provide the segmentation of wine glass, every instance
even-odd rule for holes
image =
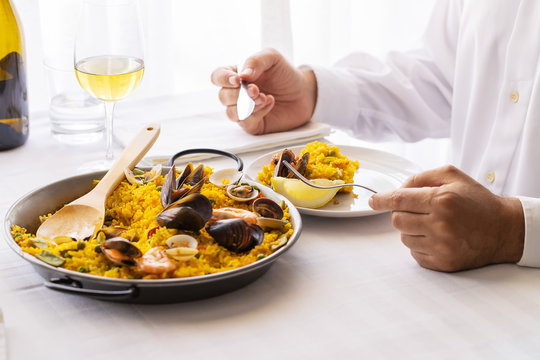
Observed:
[[[92,96],[104,102],[106,115],[105,133],[106,141],[106,150],[105,159],[85,164],[78,170],[82,172],[109,169],[114,160],[112,143],[113,139],[113,125],[114,109],[116,102],[130,95],[140,83],[144,70],[143,47],[136,0],[84,0],[81,19],[75,41],[74,60],[75,71],[78,81],[82,88]]]

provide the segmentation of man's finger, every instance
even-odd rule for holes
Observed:
[[[221,103],[226,106],[230,106],[234,105],[236,106],[237,101],[239,92],[239,88],[232,89],[230,88],[221,88],[219,92],[218,93],[218,97]]]
[[[425,236],[421,235],[415,235],[401,234],[401,239],[402,243],[412,251],[428,254],[430,251],[430,242],[433,241]]]
[[[211,82],[215,85],[220,87],[231,88],[235,88],[239,87],[240,82],[240,78],[236,71],[236,67],[228,66],[230,67],[221,67],[213,71],[211,75]]]
[[[425,235],[429,233],[428,229],[430,225],[429,219],[429,215],[410,212],[398,211],[393,211],[391,217],[392,225],[402,233],[409,235]]]
[[[382,210],[401,211],[424,214],[429,213],[431,207],[430,202],[437,188],[401,188],[390,192],[373,194],[369,200],[369,205],[375,210]]]
[[[265,49],[247,58],[240,72],[240,77],[245,80],[249,82],[255,82],[266,71],[276,64],[282,59],[282,55],[274,49]]]

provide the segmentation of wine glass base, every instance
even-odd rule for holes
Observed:
[[[82,174],[91,172],[109,170],[112,166],[115,161],[114,159],[109,160],[103,159],[99,160],[97,160],[89,162],[86,163],[77,168],[77,172],[78,174]]]

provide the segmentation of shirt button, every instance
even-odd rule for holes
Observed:
[[[517,103],[519,100],[519,93],[516,91],[515,91],[510,94],[510,100],[515,103]]]
[[[489,183],[493,183],[495,180],[495,173],[491,171],[490,171],[488,172],[487,172],[485,177],[486,179]]]

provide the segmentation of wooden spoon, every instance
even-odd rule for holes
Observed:
[[[150,124],[140,131],[131,141],[111,168],[93,189],[88,193],[66,205],[41,224],[37,231],[36,236],[41,239],[53,241],[56,237],[65,236],[75,239],[85,239],[94,236],[103,225],[105,214],[105,202],[108,197],[125,176],[124,171],[126,167],[131,170],[149,150],[156,140],[160,132],[160,124]]]

